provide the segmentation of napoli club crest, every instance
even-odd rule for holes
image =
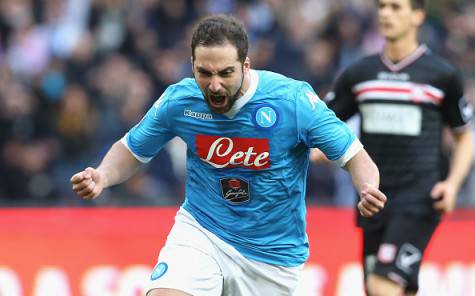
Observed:
[[[220,180],[221,187],[222,193],[223,198],[232,204],[241,204],[249,201],[250,199],[249,183],[243,179],[237,178],[226,178]]]
[[[154,268],[151,275],[151,280],[156,280],[161,277],[167,272],[168,268],[168,267],[167,263],[163,262],[159,262]]]
[[[273,106],[267,104],[263,104],[258,107],[254,112],[253,117],[254,124],[259,128],[264,129],[271,128],[275,127],[278,122],[279,118],[279,116],[276,110]]]

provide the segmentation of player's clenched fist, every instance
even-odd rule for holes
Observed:
[[[377,213],[384,208],[385,202],[388,200],[384,193],[377,188],[367,183],[365,183],[360,193],[360,200],[358,204],[358,209],[361,215],[365,217],[370,217]]]
[[[100,195],[100,194],[104,188],[104,179],[101,175],[99,171],[93,168],[89,167],[84,170],[76,174],[71,177],[72,189],[75,192],[81,197],[85,199],[93,199]]]

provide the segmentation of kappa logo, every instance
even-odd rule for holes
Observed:
[[[195,118],[201,120],[211,120],[213,119],[212,114],[199,112],[196,112],[189,109],[185,109],[184,112],[184,116]]]
[[[310,105],[311,103],[312,109],[313,110],[315,110],[316,106],[316,105],[320,100],[319,96],[318,95],[311,92],[307,92],[306,94],[308,98]]]
[[[473,117],[474,113],[473,106],[469,103],[465,97],[462,97],[459,101],[459,107],[462,117],[465,122],[467,122]]]
[[[198,156],[205,162],[216,168],[224,168],[243,167],[256,170],[260,170],[270,167],[269,139],[227,137],[204,135],[196,135],[196,147]]]
[[[396,261],[396,266],[402,270],[408,273],[411,269],[411,266],[415,263],[420,261],[422,257],[421,251],[414,246],[414,245],[408,243],[404,243],[401,247],[399,251],[398,257]]]
[[[154,109],[155,109],[154,116],[157,116],[157,113],[161,104],[162,104],[164,96],[165,96],[165,93],[163,93],[155,102],[153,105]]]

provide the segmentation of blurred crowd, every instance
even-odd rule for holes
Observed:
[[[340,70],[360,57],[380,50],[383,44],[375,29],[374,2],[365,0],[83,0],[1,0],[0,8],[0,206],[23,206],[42,205],[73,206],[86,204],[71,192],[69,179],[72,174],[89,166],[96,166],[109,147],[137,122],[169,84],[191,75],[189,39],[192,26],[197,19],[210,13],[233,14],[243,21],[250,35],[252,68],[276,71],[309,82],[321,96],[325,95]],[[458,65],[465,75],[467,96],[474,102],[475,96],[475,1],[432,0],[428,20],[421,33],[421,39],[432,49]],[[124,184],[107,190],[103,197],[94,201],[95,205],[176,205],[182,201],[185,174],[183,142],[174,139],[144,170]],[[308,192],[310,202],[351,206],[353,200],[351,185],[345,173],[333,166],[312,166],[309,173]],[[475,177],[473,173],[463,190],[459,205],[475,205]]]

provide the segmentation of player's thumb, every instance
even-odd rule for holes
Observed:
[[[434,199],[439,199],[443,194],[444,188],[441,182],[435,184],[431,191],[431,197]]]

